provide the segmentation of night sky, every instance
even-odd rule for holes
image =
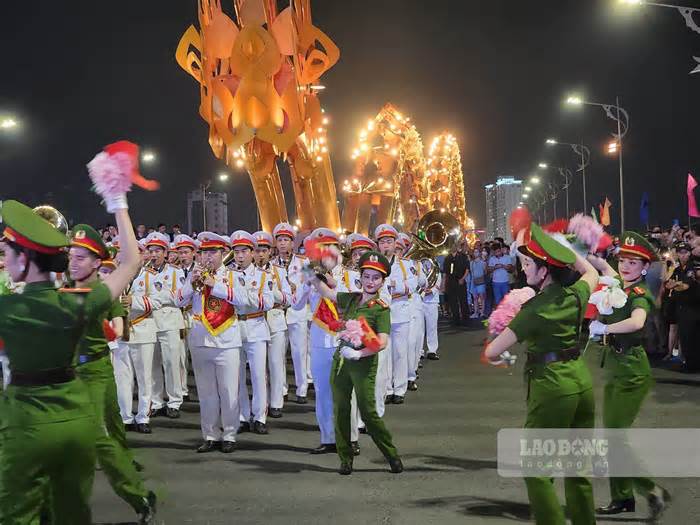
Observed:
[[[589,205],[607,195],[612,202],[613,229],[619,213],[617,160],[603,153],[615,124],[597,107],[566,111],[561,105],[566,93],[577,90],[590,100],[612,104],[617,94],[632,118],[625,145],[626,219],[629,227],[639,227],[639,203],[644,190],[651,194],[651,222],[667,224],[686,215],[685,187],[687,171],[700,173],[700,143],[695,123],[700,120],[700,74],[688,76],[700,51],[700,35],[689,30],[676,10],[646,7],[624,16],[616,15],[615,0],[431,0],[312,0],[314,22],[341,47],[341,61],[323,77],[322,103],[331,118],[330,145],[336,182],[348,177],[351,152],[359,128],[389,100],[412,118],[427,145],[433,135],[447,128],[459,138],[464,168],[468,213],[483,227],[485,203],[483,186],[502,174],[527,176],[541,160],[576,168],[573,153],[565,147],[546,149],[544,139],[551,135],[568,142],[582,141],[594,151],[588,177]],[[198,115],[199,93],[197,83],[176,65],[173,55],[181,34],[196,20],[196,0],[46,1],[3,4],[4,73],[0,85],[0,114],[13,113],[22,120],[22,130],[12,136],[0,134],[1,199],[16,198],[33,205],[48,201],[73,220],[102,225],[108,218],[89,188],[85,165],[106,143],[125,137],[157,152],[158,163],[144,168],[144,175],[160,180],[163,190],[153,195],[138,190],[129,195],[134,222],[185,222],[185,192],[227,168],[213,156],[207,142],[207,127]],[[255,228],[255,203],[247,174],[238,170],[227,184],[230,202],[230,229]],[[582,208],[581,185],[577,177],[570,194],[572,208]],[[700,7],[698,0],[685,0],[685,5]],[[292,190],[288,192],[288,209],[292,210]]]

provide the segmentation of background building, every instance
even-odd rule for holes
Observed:
[[[209,192],[203,188],[189,192],[187,196],[187,207],[188,233],[206,231],[210,231],[219,234],[226,235],[230,234],[228,227],[228,220],[227,197],[226,193]]]
[[[499,176],[495,184],[489,184],[485,186],[486,198],[486,231],[487,239],[492,239],[495,237],[502,237],[505,241],[509,243],[513,240],[510,233],[509,221],[509,217],[512,211],[520,205],[522,193],[522,181],[511,176]]]

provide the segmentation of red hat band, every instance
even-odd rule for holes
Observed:
[[[363,239],[358,239],[360,240],[353,241],[351,244],[351,250],[353,250],[359,248],[364,248],[373,249],[374,247],[373,243],[367,240]]]
[[[181,247],[190,248],[194,250],[196,250],[196,245],[193,243],[189,241],[180,241],[182,242],[178,242],[175,246],[176,249]]]
[[[222,241],[211,239],[207,240],[201,241],[200,248],[201,250],[212,249],[222,249],[226,247],[226,244]]]
[[[295,238],[295,233],[289,230],[285,229],[279,229],[275,235],[275,239],[276,238],[280,236],[288,236],[293,239]]]
[[[561,268],[565,268],[567,265],[553,258],[547,254],[537,242],[533,239],[527,244],[526,248],[529,253],[533,256],[553,266]]]
[[[150,247],[153,246],[163,248],[164,250],[168,250],[169,248],[169,244],[164,241],[157,239],[152,239],[146,243],[146,247]]]
[[[373,269],[380,272],[381,273],[382,273],[385,277],[388,273],[385,267],[379,262],[374,262],[369,260],[367,261],[361,265],[361,269]]]
[[[377,236],[377,240],[383,237],[391,237],[395,239],[397,238],[397,237],[396,233],[390,230],[381,230]]]
[[[91,239],[87,237],[80,239],[74,238],[71,242],[71,246],[77,246],[85,248],[99,256],[100,258],[104,258],[106,255],[102,249],[101,246]]]
[[[253,249],[254,245],[249,239],[241,238],[242,239],[237,239],[232,241],[232,246],[235,247],[243,246],[246,247]]]
[[[640,245],[622,245],[619,251],[619,255],[628,254],[634,257],[640,258],[645,260],[650,261],[654,258],[654,254],[644,247]]]
[[[5,229],[2,237],[21,246],[44,254],[53,255],[61,253],[62,248],[48,247],[35,243],[17,232],[8,226]]]

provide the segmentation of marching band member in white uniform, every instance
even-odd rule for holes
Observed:
[[[239,386],[241,431],[251,430],[258,434],[268,434],[266,423],[268,401],[266,376],[267,356],[267,346],[270,340],[270,334],[265,313],[274,306],[273,281],[267,274],[253,264],[254,237],[249,233],[239,230],[230,235],[236,268],[235,277],[249,292],[257,294],[258,303],[254,305],[242,305],[238,310],[242,341]],[[252,410],[246,380],[246,361],[249,367],[252,386]]]
[[[269,393],[270,399],[268,416],[272,418],[282,418],[282,410],[286,393],[286,366],[287,328],[285,312],[290,303],[292,295],[285,268],[277,264],[270,262],[271,250],[273,243],[272,235],[263,231],[259,231],[253,234],[256,243],[255,258],[256,265],[267,273],[273,283],[274,305],[267,313],[267,320],[270,333],[270,342],[268,350]]]
[[[320,446],[312,450],[312,454],[336,453],[332,391],[330,379],[333,357],[337,347],[337,340],[336,333],[330,323],[339,319],[335,304],[324,298],[308,283],[304,282],[300,293],[295,295],[292,307],[297,310],[303,310],[310,305],[313,316],[310,332],[310,344],[311,370],[314,382],[316,402],[315,408],[321,436]],[[321,245],[338,245],[339,241],[336,233],[326,228],[316,228],[307,239],[316,241]],[[329,280],[329,286],[335,287],[342,271],[339,263],[325,278]]]
[[[392,265],[391,273],[388,279],[389,289],[392,293],[391,312],[391,360],[388,360],[388,371],[386,375],[387,391],[387,401],[396,404],[402,404],[408,387],[409,361],[408,362],[410,324],[412,311],[411,304],[411,298],[416,288],[416,279],[412,278],[410,261],[402,259],[396,252],[398,233],[391,225],[381,224],[375,230],[375,238],[380,252],[387,257]]]
[[[177,304],[181,307],[192,306],[193,325],[189,335],[189,341],[200,407],[201,428],[204,442],[196,449],[201,454],[219,449],[224,453],[234,452],[239,422],[239,375],[241,339],[240,325],[236,317],[236,309],[246,306],[257,307],[258,299],[257,294],[250,294],[244,285],[240,284],[233,271],[225,268],[222,264],[223,252],[226,242],[223,237],[210,232],[202,232],[197,236],[201,244],[202,263],[190,271],[184,286],[177,292]]]
[[[309,315],[308,306],[300,310],[289,308],[286,314],[286,320],[294,369],[296,390],[295,394],[297,404],[307,404],[308,381],[309,329],[308,323]],[[274,227],[273,234],[278,254],[274,261],[279,265],[285,268],[292,295],[292,303],[297,293],[301,293],[303,281],[302,269],[308,261],[306,257],[293,253],[294,241],[296,234],[292,226],[287,223],[281,223]]]
[[[181,269],[166,263],[166,258],[170,242],[167,236],[158,232],[153,232],[147,237],[146,246],[152,258],[153,269],[158,273],[155,285],[161,297],[161,308],[154,312],[153,316],[157,326],[157,343],[153,361],[153,379],[152,416],[165,415],[170,418],[179,418],[182,401],[182,384],[181,363],[184,343],[181,338],[181,332],[185,327],[183,315],[176,303],[177,292],[185,282],[184,274]],[[164,390],[168,397],[167,406],[164,398]]]
[[[189,236],[184,234],[175,235],[174,243],[179,257],[180,267],[186,280],[195,267],[195,255],[198,249],[197,241]],[[188,374],[188,359],[189,347],[188,339],[186,336],[183,340],[182,351],[180,361],[180,369],[183,399],[189,396],[187,380]],[[191,304],[182,309],[186,333],[192,328],[192,311]]]
[[[409,333],[408,366],[408,377],[407,390],[414,391],[418,389],[417,380],[417,372],[420,360],[425,332],[425,326],[423,309],[422,292],[427,282],[420,262],[412,259],[403,258],[408,269],[411,279],[416,281],[416,291],[411,298],[411,319]],[[402,253],[407,253],[412,243],[412,238],[403,232],[398,236],[403,248]]]

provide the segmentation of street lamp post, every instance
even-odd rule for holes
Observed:
[[[571,170],[567,168],[558,167],[559,174],[563,177],[565,182],[563,188],[565,189],[566,209],[566,218],[570,217],[569,200],[569,189],[573,176]],[[585,208],[584,211],[585,214]]]
[[[619,105],[619,96],[616,96],[616,101],[615,105],[609,104],[605,104],[587,101],[578,96],[571,96],[566,100],[567,104],[575,106],[587,105],[601,107],[605,112],[607,117],[615,121],[617,125],[617,133],[612,134],[617,141],[618,145],[619,165],[620,210],[620,227],[623,232],[625,228],[624,213],[624,179],[623,175],[622,140],[628,131],[629,127],[629,115],[627,111]]]
[[[577,170],[582,173],[583,204],[583,213],[587,213],[587,198],[586,175],[586,168],[589,167],[591,154],[590,149],[583,144],[578,144],[566,142],[560,142],[555,139],[550,138],[545,141],[547,145],[555,145],[570,146],[574,153],[580,157],[580,163]]]

